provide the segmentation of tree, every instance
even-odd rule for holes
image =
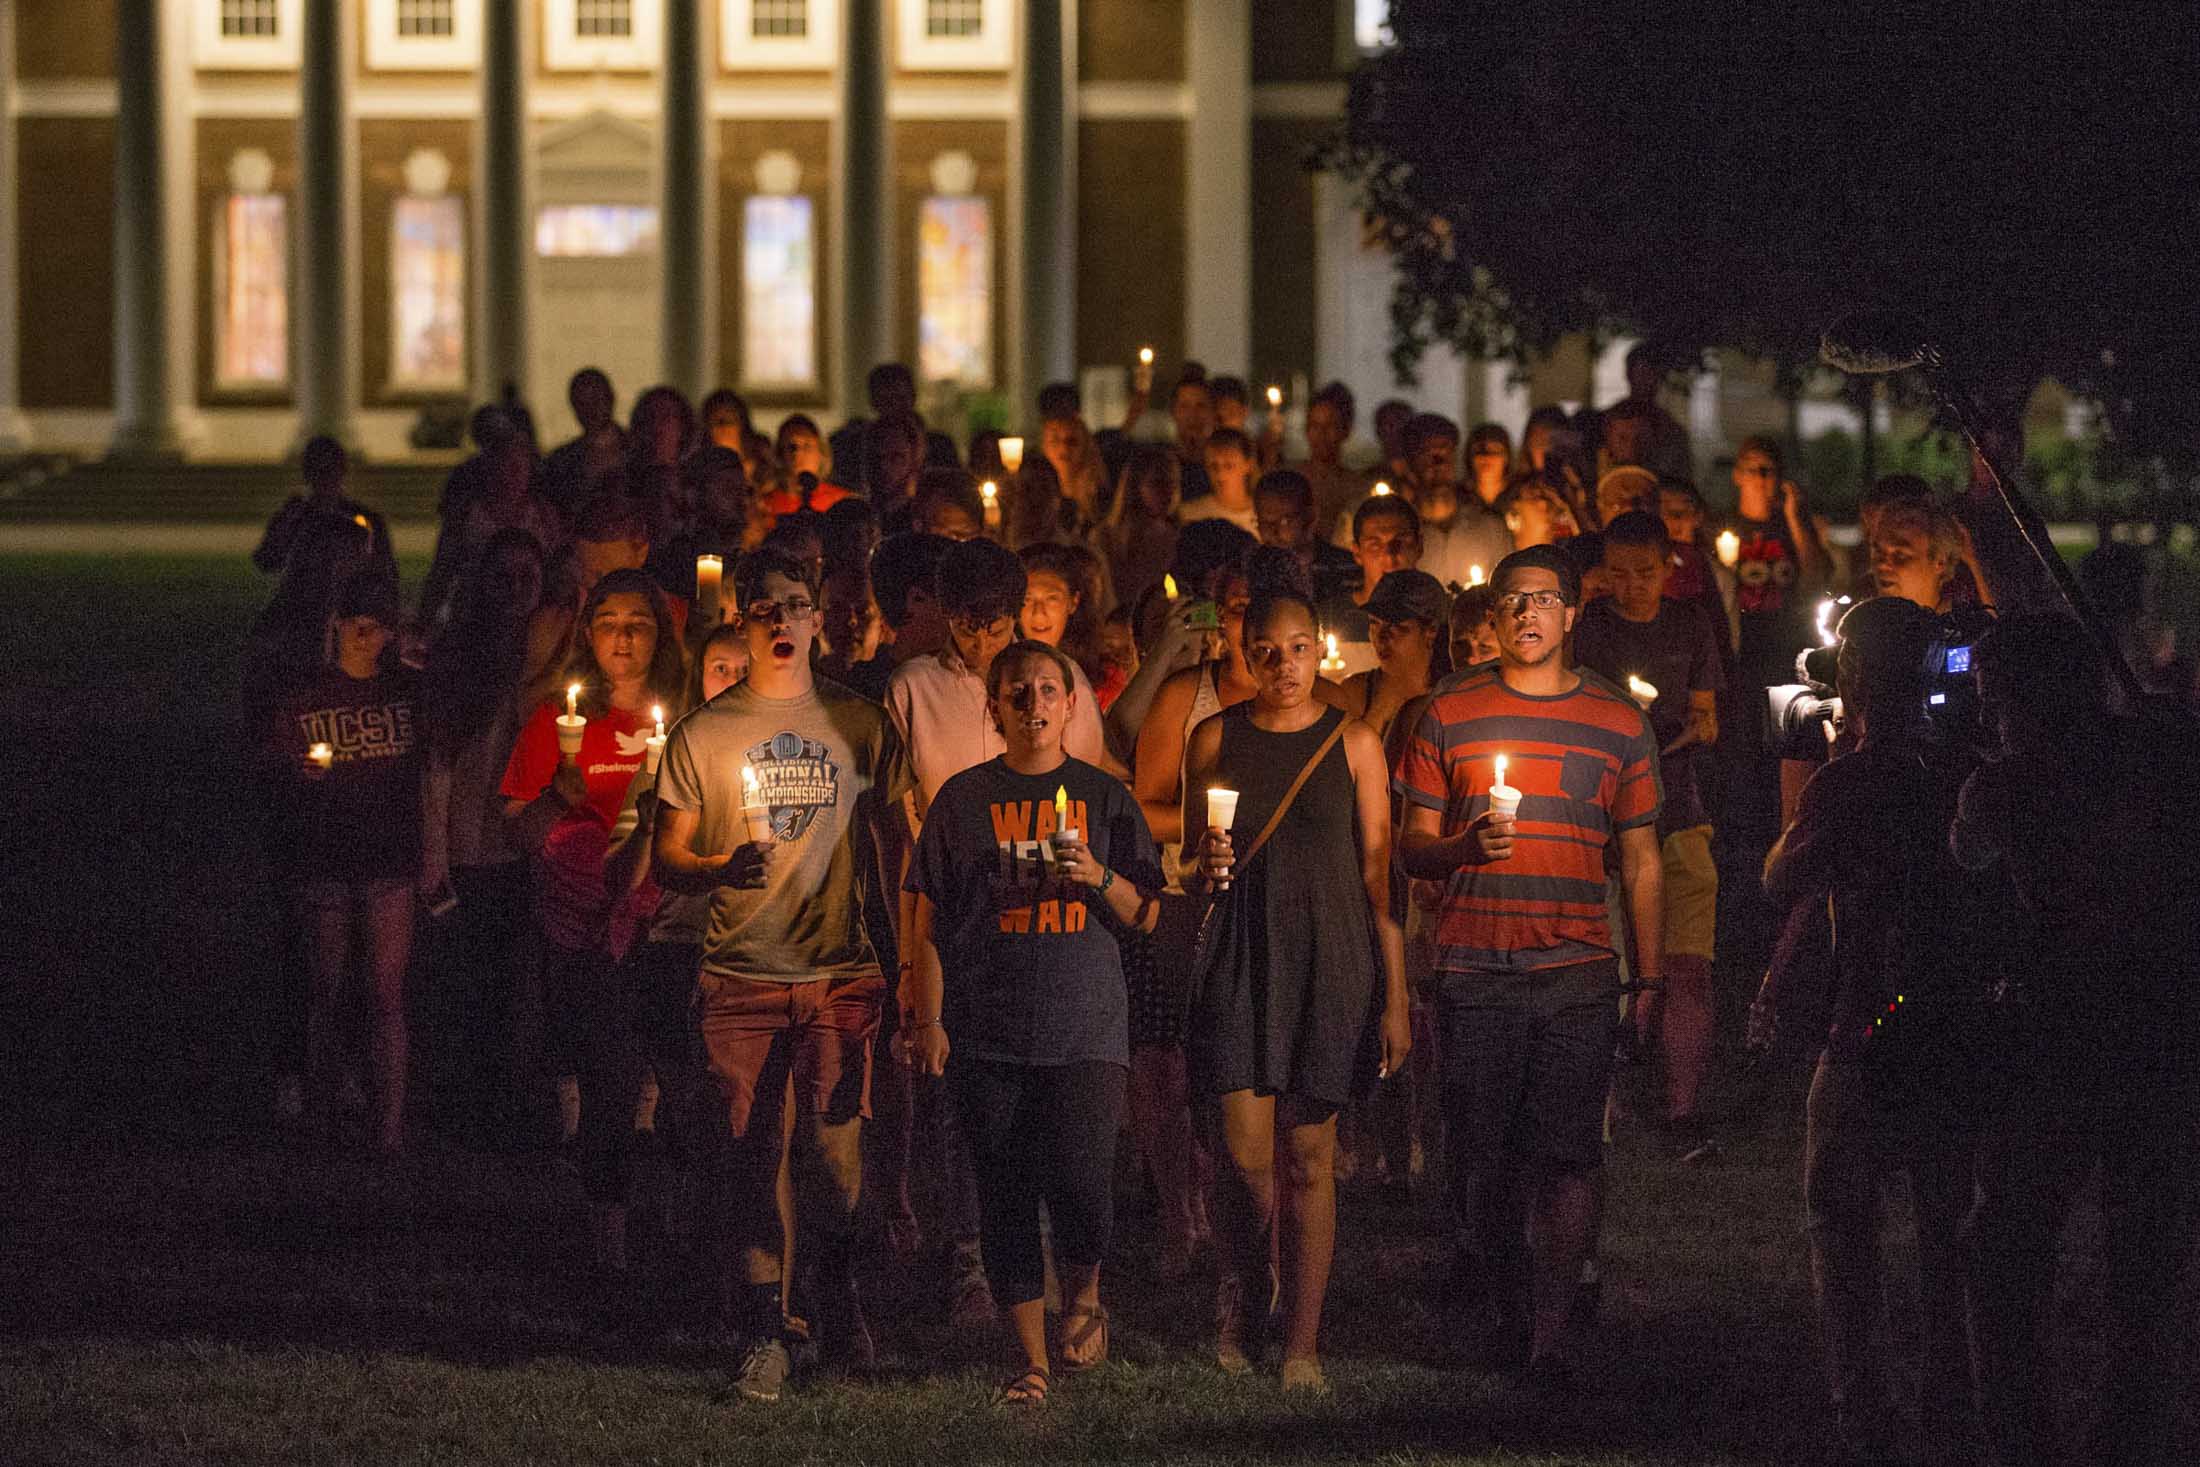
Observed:
[[[1353,182],[1370,223],[1395,253],[1394,358],[1403,368],[1439,341],[1474,355],[1524,358],[1574,331],[1639,333],[1684,352],[1722,345],[1768,357],[1791,371],[1814,358],[1821,329],[1862,306],[1902,312],[1927,325],[1971,385],[1987,420],[2011,424],[2043,376],[2101,403],[2111,432],[2136,454],[2200,462],[2200,333],[2193,327],[2200,282],[2200,49],[2184,7],[2106,3],[2061,9],[1807,5],[1642,7],[1605,0],[1393,0],[1394,45],[1354,74],[1345,122],[1313,161]]]

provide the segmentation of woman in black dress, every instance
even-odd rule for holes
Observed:
[[[1188,1046],[1196,1094],[1211,1096],[1224,1253],[1217,1305],[1217,1361],[1228,1371],[1248,1370],[1266,1323],[1272,1237],[1280,1244],[1284,1387],[1325,1390],[1318,1358],[1320,1318],[1335,1241],[1334,1145],[1337,1110],[1402,1064],[1411,1043],[1401,935],[1388,904],[1391,828],[1388,772],[1380,739],[1371,728],[1315,700],[1321,644],[1313,606],[1297,589],[1256,591],[1240,632],[1258,693],[1195,727],[1186,751],[1184,830],[1199,832],[1196,882],[1216,896],[1190,1016]],[[1235,818],[1228,833],[1209,822],[1207,790],[1218,787],[1239,792]],[[1266,843],[1252,844],[1287,798],[1290,806]],[[1288,791],[1318,752],[1320,758],[1293,800]],[[1232,831],[1251,857],[1236,869]]]

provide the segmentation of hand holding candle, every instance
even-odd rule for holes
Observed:
[[[307,763],[317,772],[311,777],[318,777],[329,772],[333,764],[333,749],[327,742],[315,742],[310,745],[306,755]]]
[[[582,684],[576,682],[569,685],[567,692],[567,712],[556,719],[556,732],[561,757],[568,763],[577,763],[581,752],[587,720],[578,714],[577,705]]]
[[[1230,832],[1232,828],[1239,799],[1239,791],[1218,787],[1210,787],[1207,792],[1207,826],[1210,832],[1218,832],[1223,838],[1224,853],[1227,861]],[[1229,890],[1230,878],[1225,874],[1214,880],[1217,890]]]
[[[1515,819],[1522,797],[1521,791],[1506,782],[1507,756],[1499,754],[1494,759],[1494,781],[1489,791],[1490,813],[1494,819],[1508,822]]]

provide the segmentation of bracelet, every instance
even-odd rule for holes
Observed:
[[[913,1034],[928,1028],[941,1027],[941,1020],[935,1017],[931,1019],[919,1020],[905,1026],[905,1032]]]
[[[1097,888],[1097,892],[1104,895],[1110,888],[1116,879],[1112,868],[1104,868],[1102,878]]]

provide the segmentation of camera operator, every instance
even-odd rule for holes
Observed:
[[[1814,1288],[1826,1350],[1829,1387],[1843,1449],[1863,1458],[1882,1452],[1891,1432],[1885,1370],[1871,1339],[1883,1288],[1877,1245],[1879,1180],[1888,1171],[1907,1170],[1916,1217],[1924,1340],[1922,1399],[1928,1434],[1954,1444],[1970,1394],[1958,1230],[1968,1202],[1972,1135],[1967,1099],[1972,1088],[1964,1038],[1975,1031],[1975,992],[1960,948],[1950,951],[1946,935],[1963,893],[1943,843],[1957,788],[1926,739],[1927,657],[1936,635],[1935,618],[1909,599],[1884,595],[1855,608],[1841,623],[1837,680],[1854,749],[1816,772],[1765,866],[1766,894],[1781,912],[1830,899],[1833,940],[1830,1025],[1808,1097],[1803,1179]],[[1753,1039],[1770,1038],[1771,979],[1752,1016]]]
[[[2083,626],[2064,617],[2025,612],[1996,626],[1978,648],[1979,691],[2001,754],[1967,780],[1949,844],[1968,868],[2005,867],[2030,915],[2028,981],[2002,1003],[2001,1093],[1987,1119],[1971,1233],[1975,1327],[1982,1401],[1990,1437],[2003,1464],[2166,1461],[2166,1410],[2178,1399],[2167,1336],[2180,1270],[2200,1233],[2200,1046],[2187,1013],[2200,949],[2189,885],[2200,864],[2200,771],[2189,724],[2116,717],[2107,712],[2102,664]],[[2058,1240],[2071,1205],[2100,1167],[2108,1316],[2099,1439],[2083,1452],[2056,1451],[2052,1368],[2043,1329],[2054,1290]]]

